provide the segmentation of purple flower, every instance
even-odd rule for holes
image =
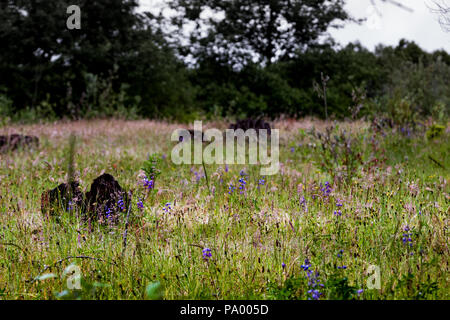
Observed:
[[[149,190],[153,189],[154,187],[154,182],[153,178],[149,180],[148,179],[147,177],[144,177],[144,185],[143,183],[144,187],[145,187]]]
[[[144,205],[141,199],[139,199],[137,203],[137,207],[140,209],[143,209],[144,207]]]
[[[122,198],[119,199],[117,204],[120,210],[120,211],[124,211],[125,210],[125,206]]]
[[[315,300],[319,300],[321,295],[323,294],[321,293],[317,290],[310,289],[308,292],[311,296],[312,299]],[[310,299],[309,297],[308,299]]]
[[[311,299],[318,300],[322,294],[317,288],[320,287],[324,287],[319,278],[319,273],[318,271],[314,272],[310,269],[309,269],[311,266],[308,259],[305,259],[305,264],[301,266],[303,270],[305,270],[307,275],[305,276],[308,280],[308,285],[310,289],[307,293],[311,295],[312,296],[307,299]]]
[[[171,203],[166,203],[164,207],[163,206],[163,211],[166,211],[164,212],[169,213],[171,209]]]
[[[361,289],[357,290],[358,297],[359,295],[360,297],[360,293],[361,294],[365,291],[362,289]]]
[[[259,190],[261,186],[264,186],[266,181],[265,182],[265,177],[264,177],[258,180],[258,182],[257,189]]]
[[[310,261],[307,259],[305,259],[305,261],[303,265],[301,265],[301,268],[305,271],[307,271],[311,266]]]
[[[240,193],[242,194],[244,192],[246,183],[247,183],[245,179],[246,178],[240,178],[239,181],[239,189],[241,190]]]
[[[291,153],[294,153],[295,151],[295,147],[291,147],[290,149]]]
[[[304,196],[303,195],[300,199],[300,206],[302,206],[305,212],[308,212],[308,209],[306,204],[306,200]]]
[[[67,211],[72,212],[74,207],[73,202],[69,200],[68,205]]]
[[[109,220],[113,219],[112,218],[112,210],[106,205],[105,204],[105,208],[106,218]]]
[[[283,261],[282,266],[283,270],[286,266],[286,265]]]
[[[202,251],[202,255],[204,260],[207,261],[209,261],[209,258],[213,257],[212,256],[211,249],[207,248],[204,248]]]
[[[324,184],[323,186],[321,182],[320,185],[320,186],[323,196],[327,198],[328,198],[332,190],[331,187],[330,183],[327,180]]]
[[[410,227],[408,225],[403,228],[404,232],[402,236],[402,240],[404,244],[408,244],[411,248],[412,244],[413,246],[412,241],[412,233],[408,231],[411,231]]]
[[[337,255],[338,258],[342,258],[342,253],[343,255],[344,250],[341,249],[340,251],[339,249],[339,253]]]
[[[347,269],[347,266],[343,265],[344,266],[338,266],[337,269]]]
[[[229,189],[228,193],[231,194],[234,192],[235,188],[233,184],[231,183],[230,182]]]

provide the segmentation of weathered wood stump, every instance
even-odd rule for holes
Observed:
[[[39,141],[38,137],[34,136],[21,135],[17,134],[10,135],[0,135],[0,153],[4,153],[10,151],[15,151],[20,148],[25,149],[30,148],[30,149],[39,147]]]
[[[117,223],[121,214],[126,214],[129,202],[128,196],[126,192],[114,178],[112,175],[105,173],[94,180],[91,186],[90,191],[86,193],[87,214],[89,219],[96,220],[103,224],[106,223]]]
[[[44,216],[48,217],[53,216],[53,217],[58,216],[58,212],[65,211],[71,212],[76,211],[83,212],[85,207],[84,198],[84,193],[80,190],[78,182],[75,181],[69,184],[63,183],[53,189],[44,192],[41,196],[41,211]]]

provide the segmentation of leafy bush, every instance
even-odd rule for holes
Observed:
[[[268,287],[268,292],[269,298],[277,300],[299,300],[304,299],[304,295],[306,291],[307,285],[304,277],[296,277],[292,276],[288,278],[280,285],[274,283],[270,283]]]
[[[440,137],[444,132],[445,131],[445,127],[441,125],[437,124],[433,124],[426,132],[426,136],[428,140],[432,140],[432,139]]]

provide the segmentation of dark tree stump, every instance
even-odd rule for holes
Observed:
[[[114,224],[117,223],[121,214],[126,214],[128,207],[129,201],[127,193],[122,188],[112,175],[108,174],[103,174],[95,179],[92,184],[90,191],[86,193],[87,213],[89,219],[98,221],[103,224],[110,223]]]
[[[27,136],[16,134],[10,135],[4,135],[0,136],[0,153],[4,153],[10,151],[15,151],[20,148],[25,149],[30,148],[30,149],[39,147],[39,141],[38,137],[34,136]]]
[[[57,216],[58,211],[67,211],[71,212],[76,210],[83,211],[85,206],[84,199],[84,193],[80,190],[78,182],[75,181],[70,184],[64,183],[53,189],[44,192],[41,196],[41,211],[44,216],[48,217],[53,216]]]

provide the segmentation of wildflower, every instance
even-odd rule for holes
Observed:
[[[305,271],[307,271],[311,266],[310,261],[307,259],[305,259],[305,261],[303,265],[301,265],[301,268]]]
[[[323,294],[321,293],[317,290],[310,289],[308,292],[310,295],[311,293],[311,298],[315,300],[319,300],[321,295]]]
[[[244,170],[241,170],[240,172],[240,176],[246,176],[247,175]]]
[[[261,179],[259,179],[258,184],[259,185],[265,185],[265,179],[263,178]]]
[[[332,190],[331,187],[330,183],[327,180],[324,184],[323,186],[321,182],[320,185],[320,187],[324,197],[329,197],[330,194]]]
[[[140,209],[143,209],[144,207],[143,203],[141,199],[139,199],[137,203],[137,207]]]
[[[171,203],[166,203],[163,209],[163,211],[166,211],[164,212],[169,213],[171,209]]]
[[[361,294],[365,291],[362,289],[361,289],[357,290],[358,297],[359,295],[360,297],[360,293]]]
[[[225,166],[225,172],[228,172],[229,171],[229,167],[227,163]]]
[[[286,266],[286,265],[283,261],[282,266],[283,270]]]
[[[119,199],[117,204],[120,210],[120,211],[124,211],[125,210],[125,206],[122,198]]]
[[[334,215],[338,216],[342,216],[342,214],[341,210],[335,210],[334,213]]]
[[[306,204],[306,200],[304,196],[303,195],[300,199],[300,206],[302,206],[305,212],[308,212],[308,209]]]
[[[144,185],[143,183],[144,187],[145,187],[149,190],[153,189],[154,187],[154,182],[153,178],[149,180],[148,179],[146,175],[144,178]]]
[[[319,273],[318,271],[314,272],[313,271],[309,269],[311,265],[310,265],[308,260],[306,258],[305,263],[306,264],[301,267],[306,271],[307,275],[306,276],[308,279],[308,286],[310,287],[310,291],[309,289],[308,292],[311,296],[311,297],[307,299],[311,299],[318,300],[322,294],[317,288],[318,287],[324,287],[319,278]]]
[[[213,257],[212,256],[211,249],[207,248],[204,248],[202,251],[202,255],[204,260],[207,261],[209,261],[209,258]]]
[[[295,151],[295,147],[291,147],[290,149],[291,153],[294,153]]]
[[[198,183],[203,176],[203,175],[197,172],[194,172],[194,174],[196,178],[196,183]]]
[[[244,192],[246,183],[247,183],[245,179],[246,178],[240,178],[239,181],[240,184],[239,189],[241,190],[240,193],[242,194]]]
[[[338,258],[342,258],[342,253],[343,255],[344,250],[341,249],[340,251],[339,249],[339,253],[337,255]]]
[[[402,240],[404,244],[409,244],[407,245],[412,246],[412,237],[411,239],[412,233],[408,232],[411,230],[409,226],[408,225],[403,229],[405,233],[403,233],[402,238]]]
[[[343,265],[344,266],[338,266],[337,269],[347,269],[347,266]]]
[[[67,211],[72,212],[73,210],[73,205],[72,201],[69,200],[68,205]]]
[[[106,204],[105,207],[106,218],[109,220],[112,218],[112,211]]]
[[[234,192],[235,188],[233,184],[231,183],[230,182],[229,188],[229,192],[227,193],[232,194]]]

